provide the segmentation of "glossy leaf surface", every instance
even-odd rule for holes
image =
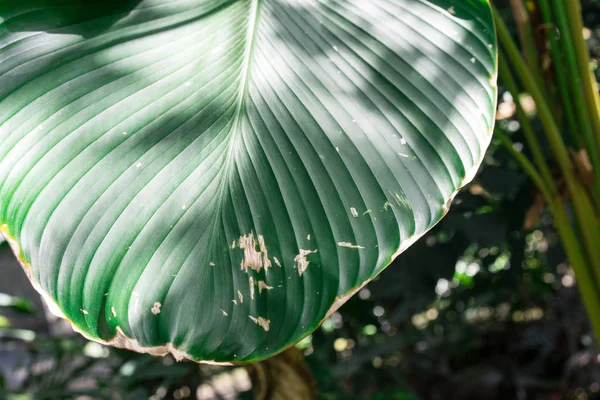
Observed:
[[[50,303],[87,337],[136,350],[216,362],[249,362],[273,355],[312,332],[327,314],[379,272],[442,217],[457,189],[474,175],[491,137],[496,98],[496,48],[489,6],[485,0],[148,0],[141,1],[5,0],[0,7],[0,222],[32,281]]]

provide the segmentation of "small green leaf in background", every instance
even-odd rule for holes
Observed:
[[[12,327],[12,326],[9,320],[4,316],[0,315],[0,328],[8,328]]]
[[[0,293],[0,308],[4,308],[21,313],[30,314],[32,315],[36,313],[35,306],[29,300],[22,298],[8,295],[4,293]]]

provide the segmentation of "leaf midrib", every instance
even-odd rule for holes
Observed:
[[[242,65],[241,86],[238,95],[238,101],[236,107],[236,112],[235,117],[237,122],[245,101],[250,74],[250,72],[254,50],[256,43],[256,38],[258,23],[260,15],[260,11],[263,0],[251,0],[250,13],[250,18],[246,38],[246,42],[247,44]]]
[[[250,73],[256,40],[257,29],[261,6],[264,0],[251,0],[249,22],[246,34],[246,46],[242,63],[241,70],[240,85],[233,114],[231,127],[228,134],[230,137],[226,156],[222,170],[224,175],[222,182],[227,182],[232,169],[235,163],[235,150],[240,139],[241,133],[240,125],[246,100],[250,78]],[[222,194],[223,183],[218,193]]]
[[[235,155],[238,144],[241,140],[241,121],[246,101],[254,52],[260,16],[261,6],[264,0],[251,0],[249,21],[246,34],[246,46],[242,63],[241,70],[240,85],[235,105],[233,116],[233,122],[228,133],[230,138],[227,146],[225,159],[223,163],[217,197],[221,199],[228,186],[229,178],[231,174],[235,169],[236,160]],[[222,202],[217,201],[217,208],[214,214],[217,217],[221,212]],[[213,234],[217,226],[217,222],[220,218],[214,218],[212,226]]]

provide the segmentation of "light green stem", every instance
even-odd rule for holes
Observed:
[[[553,14],[548,2],[548,0],[539,0],[539,4],[543,22],[548,26],[547,35],[551,45],[551,50],[554,68],[556,73],[555,76],[561,99],[564,100],[561,102],[565,113],[567,121],[569,136],[573,142],[577,149],[582,149],[583,145],[578,134],[580,130],[578,121],[575,116],[575,113],[571,99],[570,86],[567,80],[567,75],[564,64],[564,57],[557,39],[557,31],[555,30]]]
[[[596,343],[600,343],[600,291],[594,283],[593,273],[589,269],[589,264],[584,255],[584,251],[577,240],[577,236],[573,230],[566,212],[560,203],[550,207],[553,214],[556,228],[570,263],[574,270],[580,292],[587,310],[588,315],[595,335]]]
[[[600,99],[597,84],[592,74],[590,67],[589,51],[586,43],[583,37],[583,30],[582,13],[580,0],[566,0],[566,5],[568,20],[570,24],[573,43],[584,91],[586,104],[588,108],[589,115],[593,126],[598,152],[600,152]]]
[[[521,126],[537,167],[540,171],[542,177],[554,195],[557,191],[552,174],[543,154],[542,150],[534,130],[527,116],[523,110],[519,100],[519,96],[520,92],[516,82],[510,69],[506,63],[506,58],[502,50],[499,50],[499,76],[500,80],[513,97],[516,110],[516,114]]]
[[[514,145],[510,138],[499,129],[497,127],[494,132],[494,137],[499,140],[506,149],[521,166],[530,177],[542,194],[547,203],[550,204],[554,202],[556,194],[548,183],[537,171],[534,165],[528,160],[526,156],[514,149]]]
[[[600,242],[600,230],[596,213],[585,190],[575,174],[566,148],[550,107],[527,66],[501,18],[493,7],[494,18],[500,43],[504,49],[510,64],[520,78],[522,83],[535,102],[538,112],[546,133],[547,138],[570,192],[577,223],[583,240],[588,257],[595,274],[600,274],[600,252],[597,247]]]
[[[538,85],[542,86],[543,79],[538,58],[537,49],[533,35],[533,31],[530,18],[523,0],[510,0],[515,21],[517,25],[517,29],[519,33],[519,39],[527,62],[529,67],[538,81]]]
[[[598,140],[600,132],[598,130],[594,136],[588,105],[589,101],[586,100],[580,66],[582,60],[577,59],[582,55],[576,54],[573,40],[575,36],[583,37],[581,29],[578,35],[573,35],[571,29],[570,23],[572,23],[571,16],[567,16],[565,6],[565,0],[551,0],[551,3],[554,7],[556,21],[561,37],[560,41],[562,54],[564,54],[567,68],[567,76],[571,78],[571,85],[576,113],[580,123],[582,138],[594,171],[596,196],[600,201],[600,158],[599,160],[600,149]],[[589,67],[583,75],[589,76]],[[570,3],[575,3],[576,0],[569,0]]]
[[[514,149],[512,141],[502,132],[496,128],[494,135],[521,166],[540,190],[550,209],[554,217],[556,227],[570,262],[575,272],[580,292],[590,320],[595,336],[596,342],[600,344],[600,291],[596,283],[593,271],[589,271],[588,262],[584,256],[584,251],[579,244],[576,238],[576,235],[571,226],[567,215],[559,198],[554,197],[546,183],[540,174],[536,171],[535,167],[522,153],[518,152]]]

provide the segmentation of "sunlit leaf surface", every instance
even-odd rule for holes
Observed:
[[[334,309],[379,272],[442,217],[455,191],[473,176],[490,140],[496,97],[496,55],[494,30],[487,1],[481,0],[7,0],[0,5],[0,223],[35,286],[86,337],[141,351],[219,362],[247,362],[271,356],[306,336]]]

